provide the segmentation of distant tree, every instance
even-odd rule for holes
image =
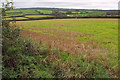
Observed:
[[[70,14],[72,13],[72,11],[68,11],[65,13]]]
[[[66,16],[66,15],[57,10],[53,10],[52,13],[54,16],[58,17],[62,17]]]
[[[59,13],[59,11],[57,10],[53,10],[52,13],[53,15],[57,16]]]
[[[105,15],[118,15],[118,12],[116,12],[112,11],[114,12],[110,11],[105,13],[107,14]]]
[[[2,14],[3,16],[7,14],[5,12],[13,9],[13,1],[11,0],[11,2],[10,2],[7,0],[6,1],[7,4],[3,3],[2,4]]]
[[[79,10],[77,9],[74,11],[79,12]]]
[[[80,12],[80,14],[84,14],[84,12]]]
[[[17,51],[19,48],[18,44],[20,40],[20,31],[19,27],[15,26],[14,23],[16,22],[12,21],[13,23],[14,24],[10,26],[11,21],[5,20],[7,19],[3,16],[2,17],[2,62],[3,60],[2,64],[3,62],[2,71],[2,76],[4,77],[8,77],[10,76],[6,76],[6,73],[8,72],[4,71],[8,68],[6,67],[12,68],[10,67],[14,68],[14,67],[18,62],[19,60],[17,59],[21,57],[18,56],[18,52],[20,51]],[[10,3],[8,0],[6,0],[6,3],[2,3],[2,15],[6,15],[5,14],[7,10],[8,11],[12,9],[13,9],[13,4],[12,0]]]

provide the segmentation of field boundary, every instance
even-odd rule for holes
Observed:
[[[28,19],[14,20],[17,21],[26,21],[37,20],[41,20],[54,19],[80,19],[83,18],[81,19],[88,18],[118,18],[119,20],[120,17],[47,17],[35,18],[31,18],[25,17],[28,18]],[[15,21],[13,20],[8,20],[11,21]]]

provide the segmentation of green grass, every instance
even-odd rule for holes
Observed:
[[[12,17],[10,16],[14,17],[19,16],[23,16],[25,14],[20,14],[22,13],[18,14],[6,14],[6,16]]]
[[[108,66],[115,70],[117,73],[118,66],[117,68],[118,64],[118,52],[117,54],[118,50],[118,24],[117,19],[59,19],[57,20],[47,20],[33,21],[29,21],[25,22],[25,21],[20,22],[16,22],[19,24],[23,24],[24,26],[24,28],[28,28],[28,29],[32,27],[43,27],[56,28],[62,30],[77,32],[79,33],[92,35],[92,37],[90,36],[86,36],[86,35],[83,37],[77,37],[76,40],[78,40],[83,43],[86,44],[91,41],[94,43],[92,46],[97,47],[103,47],[101,48],[106,49],[106,52],[108,56],[107,58],[99,53],[95,53],[99,55],[98,56],[102,59],[102,57],[105,58],[108,63]],[[96,59],[97,63],[99,63],[103,65],[107,65],[105,64],[106,63],[102,64],[100,59]],[[65,60],[66,56],[64,55],[62,55],[64,60]],[[64,26],[61,26],[61,24],[63,25],[64,23]],[[35,31],[38,32],[39,34],[39,31]]]
[[[106,14],[106,12],[100,11],[92,11],[94,12],[91,11],[87,13],[83,12],[82,13],[84,14],[78,14],[74,15],[79,17],[82,16],[105,16]]]
[[[9,10],[11,11],[6,11],[7,16],[8,15],[12,15],[21,14],[21,11],[19,10]]]
[[[16,20],[26,19],[28,18],[20,17],[16,17]]]
[[[25,17],[33,18],[37,18],[46,17],[54,17],[50,15],[26,15]]]
[[[117,19],[61,19],[61,20],[59,19],[57,20],[49,20],[33,21],[29,21],[25,22],[25,21],[18,22],[18,24],[22,24],[27,23],[30,25],[25,25],[23,26],[27,28],[35,26],[38,27],[43,27],[58,28],[64,30],[73,31],[75,32],[86,33],[94,35],[96,37],[93,37],[93,38],[102,40],[103,41],[110,41],[114,44],[117,45],[117,41],[118,29],[118,24]],[[58,24],[64,24],[64,27],[62,27]],[[55,25],[57,26],[54,26]]]
[[[94,16],[98,17],[102,16],[101,17],[103,16],[104,18],[104,16],[113,17],[113,15],[108,16],[110,15],[106,15],[107,11],[96,11],[92,10],[94,11],[90,10],[78,10],[78,11],[70,9],[68,10],[68,9],[64,10],[65,9],[61,10],[63,9],[55,9],[57,10],[62,13],[66,14],[68,12],[66,11],[71,11],[71,13],[73,13],[68,15],[73,15],[74,17],[78,16],[76,17],[81,17],[85,16],[90,17],[96,17]],[[37,14],[35,15],[40,14],[52,14],[52,12],[54,9],[48,10],[34,9],[24,9],[26,10],[20,9],[22,10],[14,10],[8,11],[7,10],[6,15],[10,16],[19,15],[34,14]],[[117,17],[119,15],[114,15],[114,17]]]
[[[18,22],[20,24],[28,23],[30,25],[25,25],[23,26],[27,28],[35,26],[38,27],[45,27],[56,28],[64,30],[72,31],[77,32],[90,34],[95,36],[93,37],[88,37],[83,40],[94,40],[98,42],[104,47],[109,47],[109,44],[107,45],[102,44],[105,42],[105,43],[109,42],[113,43],[110,45],[112,45],[111,49],[117,49],[118,39],[118,24],[117,19],[66,19],[66,20],[64,19],[62,20],[50,20],[36,21]],[[60,24],[64,24],[64,27],[61,27]],[[79,37],[78,39],[80,40]]]
[[[59,11],[62,13],[66,13],[66,11]]]
[[[40,14],[36,11],[34,10],[36,9],[30,9],[26,10],[19,10],[23,13],[21,14]]]
[[[101,16],[106,15],[106,12],[99,11],[96,11],[88,13],[88,16]]]
[[[52,14],[52,10],[36,10],[39,11],[40,13],[47,14]]]
[[[6,20],[13,20],[13,18],[6,18]]]
[[[20,17],[15,17],[15,20],[23,20],[28,18]],[[6,18],[6,20],[13,20],[13,18]]]

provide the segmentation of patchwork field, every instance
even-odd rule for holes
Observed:
[[[66,55],[66,53],[75,54],[80,54],[84,56],[89,62],[94,61],[98,64],[104,66],[108,72],[110,72],[114,75],[118,74],[117,73],[118,67],[118,24],[117,19],[102,19],[98,18],[100,19],[59,19],[47,20],[29,21],[21,21],[17,22],[17,25],[22,26],[23,30],[22,32],[21,30],[21,35],[24,37],[30,37],[34,39],[39,42],[41,42],[45,44],[50,47],[58,48],[60,50],[65,52]]]
[[[27,20],[31,20],[35,19],[33,20],[39,20],[37,19],[41,20],[41,18],[44,19],[62,18],[64,19],[73,17],[76,18],[80,18],[84,17],[91,18],[95,18],[93,17],[100,18],[104,17],[109,18],[107,17],[112,18],[116,18],[120,17],[118,15],[118,11],[112,11],[108,10],[104,11],[105,10],[101,11],[103,10],[87,10],[75,9],[77,10],[73,9],[61,9],[57,8],[59,9],[54,9],[50,8],[48,9],[44,8],[40,9],[39,8],[35,9],[16,9],[8,11],[6,11],[5,17],[10,17],[8,18],[17,17],[22,17],[26,18],[27,15]],[[15,19],[18,20],[26,20],[24,19]],[[7,19],[10,20],[12,19]]]

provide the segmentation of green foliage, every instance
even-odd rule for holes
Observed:
[[[55,61],[54,62],[51,66],[52,66],[51,68],[53,72],[53,75],[58,78],[62,78],[60,77],[65,78],[107,78],[109,77],[110,79],[111,74],[106,71],[105,67],[98,64],[94,63],[94,61],[90,63],[88,62],[86,58],[85,58],[81,55],[77,56],[79,55],[74,55],[70,54],[72,55],[67,56],[66,61],[63,59],[58,59]]]
[[[54,10],[52,11],[52,15],[53,15],[57,17],[65,17],[66,15],[62,13],[58,10]]]
[[[10,21],[8,21],[4,20],[2,24],[3,28],[2,27],[3,33],[3,37],[2,35],[3,41],[3,65],[2,69],[3,67],[3,72],[2,74],[3,78],[41,78],[39,77],[44,78],[48,77],[49,78],[54,77],[49,73],[48,72],[48,71],[44,65],[41,64],[43,63],[39,62],[44,59],[45,56],[40,57],[42,56],[40,55],[45,55],[45,54],[47,51],[47,49],[40,44],[36,44],[30,39],[25,39],[20,36],[20,28],[14,24],[13,23],[11,27],[10,25]],[[39,45],[41,46],[36,46]]]
[[[3,74],[2,77],[5,78],[17,78],[18,74],[17,72],[7,68],[3,68],[2,73]]]
[[[62,59],[66,61],[66,59],[67,59],[69,54],[62,52],[64,53],[60,53],[60,55],[62,58]]]

